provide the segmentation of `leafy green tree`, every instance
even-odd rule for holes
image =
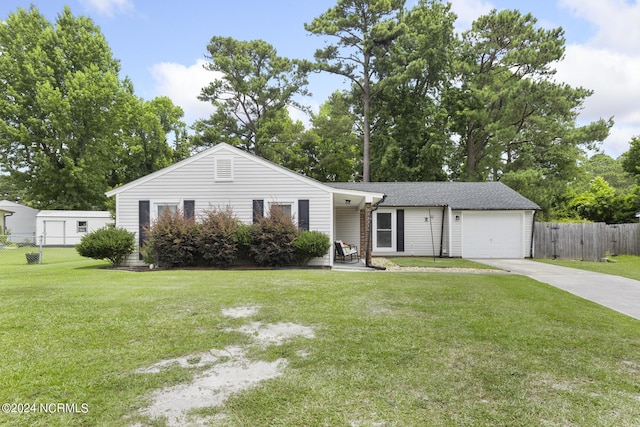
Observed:
[[[118,79],[119,64],[113,57],[105,39],[89,18],[75,18],[67,7],[58,17],[54,28],[35,8],[29,10],[19,9],[0,26],[0,83],[2,90],[0,101],[0,154],[5,167],[20,188],[25,190],[25,197],[36,207],[67,208],[89,208],[103,205],[108,167],[103,160],[109,156],[113,142],[109,139],[115,132],[114,117],[121,85]]]
[[[495,10],[473,22],[471,30],[465,33],[457,67],[460,85],[451,87],[445,98],[452,113],[453,128],[459,136],[458,150],[451,166],[455,176],[465,180],[483,180],[498,177],[507,170],[521,170],[525,168],[544,168],[551,174],[558,173],[557,157],[567,164],[576,163],[582,148],[595,148],[608,134],[612,121],[601,120],[582,127],[576,126],[577,111],[591,91],[581,88],[575,88],[553,81],[553,63],[562,59],[564,52],[564,31],[560,28],[548,30],[536,27],[537,20],[530,14],[523,15],[517,10],[504,10],[499,12]]]
[[[586,177],[590,181],[599,175],[604,179],[620,194],[625,194],[632,193],[635,188],[635,183],[633,177],[625,171],[623,164],[624,155],[618,159],[614,159],[610,156],[603,153],[597,153],[592,156],[582,164]],[[586,190],[588,186],[588,182],[584,189]]]
[[[280,154],[283,146],[272,140],[273,133],[269,128],[277,127],[282,121],[288,107],[304,108],[296,101],[296,97],[306,95],[308,67],[305,62],[278,56],[275,47],[261,40],[241,41],[226,37],[213,37],[208,46],[210,64],[205,65],[207,69],[220,74],[207,87],[203,88],[199,99],[210,102],[216,107],[216,111],[209,119],[198,121],[194,127],[197,134],[194,139],[195,146],[210,146],[222,141],[241,148],[251,153],[276,162],[281,160]]]
[[[67,6],[58,16],[55,25],[47,21],[34,6],[27,11],[21,8],[9,15],[0,28],[0,160],[13,188],[24,196],[22,200],[36,208],[93,209],[107,206],[104,191],[163,166],[172,155],[171,150],[167,151],[161,111],[167,105],[163,100],[152,101],[149,106],[133,95],[133,87],[129,80],[119,80],[120,67],[98,27],[88,17],[75,17]]]
[[[114,162],[109,178],[109,185],[114,186],[134,180],[163,168],[187,156],[188,152],[178,155],[179,150],[184,150],[187,144],[177,142],[174,150],[168,139],[171,134],[177,140],[186,134],[186,125],[181,119],[184,114],[182,108],[175,106],[168,97],[159,97],[148,102],[136,97],[129,92],[119,112],[119,121],[121,125],[116,141],[117,147],[113,154]]]
[[[336,90],[320,108],[318,113],[310,115],[312,127],[309,131],[302,147],[302,152],[307,160],[307,164],[303,171],[308,176],[321,181],[354,181],[356,177],[361,175],[361,149],[356,129],[356,118],[351,110],[351,101],[348,95]]]
[[[372,86],[377,82],[375,62],[386,55],[394,42],[404,31],[404,26],[399,23],[399,17],[404,5],[404,0],[338,0],[337,4],[318,17],[314,18],[311,23],[305,23],[305,29],[314,34],[335,37],[336,42],[316,51],[314,55],[319,70],[346,77],[352,84],[361,102],[361,116],[363,143],[363,182],[370,182],[370,168],[371,114],[372,104],[377,95],[377,90]]]
[[[596,222],[617,223],[632,222],[634,214],[640,206],[638,203],[640,200],[640,188],[636,187],[635,192],[624,194],[618,194],[615,189],[602,177],[598,176],[591,183],[588,190],[575,196],[569,203],[569,209],[575,211],[581,218]]]
[[[374,181],[439,181],[447,178],[444,168],[450,153],[451,144],[447,111],[442,104],[441,95],[452,76],[452,55],[457,43],[454,34],[455,15],[450,11],[450,5],[437,1],[420,0],[413,8],[400,15],[405,31],[389,49],[389,54],[376,62],[376,70],[382,81],[376,86],[382,90],[373,106],[374,128],[375,136],[372,140],[372,177]]]
[[[631,175],[636,177],[640,184],[640,137],[635,136],[630,143],[630,148],[622,157],[622,165],[624,170]]]

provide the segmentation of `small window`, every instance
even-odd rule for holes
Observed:
[[[233,158],[229,157],[219,157],[221,158],[216,158],[215,163],[214,177],[215,181],[233,181]]]
[[[77,232],[80,233],[86,233],[88,229],[88,222],[86,221],[77,221]]]
[[[392,248],[392,214],[379,212],[377,215],[377,248]]]
[[[274,203],[270,204],[270,215],[279,214],[286,217],[291,218],[292,216],[292,206],[291,204],[279,203]]]
[[[160,217],[166,214],[172,213],[172,214],[177,212],[178,210],[178,204],[170,203],[165,203],[163,204],[158,204],[157,207],[157,211],[158,217]]]

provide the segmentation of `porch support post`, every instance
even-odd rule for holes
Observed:
[[[365,203],[364,207],[360,211],[360,246],[359,244],[360,257],[364,259],[367,255],[367,248],[369,244],[370,232],[369,227],[370,221],[369,221],[371,210],[371,203]],[[371,260],[365,260],[369,262]]]

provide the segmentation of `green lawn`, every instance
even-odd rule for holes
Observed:
[[[459,258],[441,258],[419,257],[393,257],[388,259],[398,265],[404,267],[423,267],[446,268],[462,268],[485,269],[494,269],[494,267]]]
[[[625,277],[637,280],[640,280],[640,256],[622,255],[610,258],[614,262],[596,262],[573,260],[558,259],[554,260],[550,259],[535,259],[535,261],[575,268]]]
[[[132,372],[164,359],[247,343],[247,337],[231,330],[254,320],[267,323],[290,322],[314,328],[316,338],[298,338],[288,343],[250,350],[250,358],[264,360],[289,359],[284,374],[233,396],[223,405],[204,412],[218,416],[216,425],[243,426],[459,426],[637,426],[640,409],[640,325],[638,321],[524,277],[500,274],[465,274],[304,271],[158,271],[137,273],[99,268],[105,263],[81,259],[70,249],[45,249],[42,265],[27,265],[20,250],[0,252],[0,403],[51,403],[86,404],[87,413],[0,413],[0,425],[37,426],[82,426],[163,425],[163,421],[141,418],[136,412],[147,405],[149,392],[188,380],[195,374],[176,367],[157,374],[141,374]],[[247,319],[224,318],[221,309],[239,306],[260,306],[260,311]]]

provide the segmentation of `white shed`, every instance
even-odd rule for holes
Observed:
[[[7,240],[11,242],[20,243],[26,242],[35,243],[36,227],[36,217],[38,210],[32,208],[24,205],[6,200],[0,201],[0,209],[11,212],[5,216],[5,226],[9,233]]]
[[[43,237],[43,245],[48,246],[72,246],[78,244],[83,236],[92,231],[96,230],[114,222],[110,212],[104,211],[41,210],[36,217],[36,234]]]

